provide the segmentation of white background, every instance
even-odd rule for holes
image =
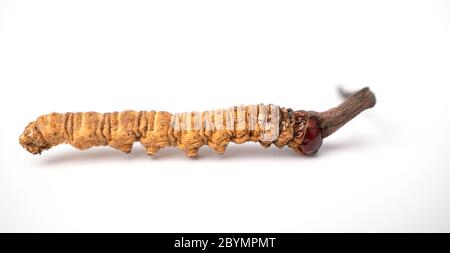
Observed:
[[[450,231],[449,87],[450,81],[450,1],[109,1],[2,1],[0,9],[0,232],[431,232]],[[215,109],[241,104],[272,103],[291,108],[322,111],[341,103],[335,89],[339,83],[352,91],[369,85],[377,97],[377,105],[359,116],[326,140],[315,157],[301,156],[289,149],[263,148],[258,144],[231,145],[222,157],[206,147],[201,149],[199,159],[188,159],[181,150],[171,148],[162,150],[154,157],[149,157],[138,143],[129,155],[109,148],[97,148],[81,152],[67,145],[58,146],[38,156],[29,155],[18,143],[19,136],[28,122],[42,114],[67,111],[164,110],[175,112]]]

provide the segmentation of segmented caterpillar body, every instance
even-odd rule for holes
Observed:
[[[53,113],[40,116],[36,121],[29,124],[20,138],[20,143],[30,152],[36,154],[53,146],[63,143],[67,143],[81,150],[93,147],[106,145],[127,153],[131,151],[134,142],[139,141],[146,149],[148,154],[152,155],[164,147],[176,146],[184,150],[188,156],[196,156],[199,148],[204,145],[208,145],[219,153],[224,153],[229,142],[240,144],[249,141],[258,142],[266,148],[273,144],[280,148],[287,145],[302,153],[301,145],[306,132],[308,120],[311,116],[307,112],[291,110],[274,105],[247,105],[243,105],[222,109],[201,112],[179,113],[172,114],[164,111],[128,111],[108,113],[87,112],[83,113]]]

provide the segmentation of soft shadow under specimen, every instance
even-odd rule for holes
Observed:
[[[151,156],[147,155],[144,148],[139,145],[135,145],[133,152],[126,154],[118,153],[114,150],[105,147],[96,149],[91,149],[84,152],[78,152],[75,150],[66,150],[49,154],[46,156],[41,156],[42,165],[47,166],[53,166],[72,163],[81,164],[92,164],[106,161],[123,163],[133,161],[146,161],[153,163],[167,159],[187,162],[188,163],[206,161],[248,160],[250,159],[267,160],[295,160],[314,159],[331,155],[337,152],[345,152],[371,145],[371,140],[367,138],[351,138],[353,139],[340,142],[330,142],[323,145],[321,152],[311,156],[300,156],[295,152],[287,148],[281,148],[272,147],[266,148],[248,143],[244,144],[230,144],[225,154],[220,155],[212,150],[205,147],[200,150],[201,159],[197,158],[186,159],[186,157],[175,148],[170,148],[162,150],[157,155]]]

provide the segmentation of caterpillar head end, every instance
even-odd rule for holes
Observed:
[[[322,142],[322,134],[321,121],[316,112],[310,111],[308,112],[299,110],[293,112],[293,124],[294,136],[293,141],[295,144],[291,146],[298,152],[308,155],[312,155],[316,153],[321,146]]]
[[[39,154],[44,150],[46,150],[50,148],[50,146],[45,140],[42,135],[38,130],[36,126],[35,122],[30,122],[22,134],[19,139],[20,144],[29,152],[33,154]]]
[[[321,130],[320,121],[318,118],[314,117],[310,117],[308,120],[305,135],[302,142],[300,146],[301,152],[307,155],[311,155],[317,152],[321,146],[322,142]]]

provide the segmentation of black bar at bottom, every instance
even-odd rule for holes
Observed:
[[[23,246],[31,246],[36,249],[41,248],[47,250],[53,249],[62,250],[67,248],[83,250],[88,249],[96,249],[103,250],[107,249],[122,250],[138,249],[142,251],[158,248],[177,250],[194,250],[200,252],[219,250],[234,250],[232,249],[266,251],[284,249],[296,249],[300,250],[307,249],[326,250],[347,249],[354,249],[364,251],[368,249],[390,250],[395,249],[403,250],[409,248],[417,250],[421,248],[428,250],[435,247],[446,249],[450,247],[449,234],[333,234],[304,234],[282,233],[265,233],[261,234],[255,233],[248,234],[244,233],[235,234],[225,233],[162,233],[138,234],[50,234],[0,234],[0,241],[1,245],[9,244],[17,249]]]

